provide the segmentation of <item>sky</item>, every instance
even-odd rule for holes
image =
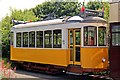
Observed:
[[[42,3],[46,1],[51,1],[49,0],[0,0],[0,20],[6,16],[8,14],[9,16],[10,12],[10,8],[15,9],[13,8],[18,9],[22,9],[20,10],[29,9],[35,7],[37,5]],[[88,2],[90,0],[79,0],[77,1],[83,2],[84,1]],[[75,0],[71,0],[73,1]],[[91,0],[93,1],[95,0]]]
[[[36,5],[40,4],[46,0],[0,0],[0,20],[4,17],[5,17],[6,14],[10,14],[10,6],[13,10],[14,8],[23,10],[24,9],[29,9],[36,6]]]

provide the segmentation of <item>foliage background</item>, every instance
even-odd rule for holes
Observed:
[[[67,1],[59,2],[55,2],[58,0],[51,0],[51,2],[45,2],[42,4],[40,4],[35,7],[28,10],[25,9],[25,10],[10,9],[11,12],[10,15],[6,15],[0,22],[1,23],[0,28],[0,33],[1,31],[0,35],[0,37],[2,33],[2,56],[4,57],[8,57],[9,59],[10,49],[10,29],[13,25],[12,20],[13,19],[21,21],[28,21],[32,20],[33,21],[37,21],[49,18],[48,16],[52,17],[53,18],[58,18],[62,16],[70,16],[79,15],[80,9],[82,5],[81,4],[83,3],[73,2],[65,2]],[[107,2],[88,2],[85,6],[86,9],[101,10],[104,8],[104,17],[107,21],[108,20],[109,14],[109,3]]]

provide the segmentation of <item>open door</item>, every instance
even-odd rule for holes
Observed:
[[[70,51],[70,55],[69,58],[70,56],[69,60],[69,64],[78,65],[80,65],[80,53],[81,39],[81,29],[69,29],[68,32],[68,38],[69,36],[68,41],[68,47]]]

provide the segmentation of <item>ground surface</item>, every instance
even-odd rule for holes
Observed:
[[[60,75],[52,75],[44,73],[36,72],[23,70],[17,70],[15,73],[16,77],[19,78],[31,78],[43,80],[74,80],[78,79],[78,76],[73,76],[64,74]]]

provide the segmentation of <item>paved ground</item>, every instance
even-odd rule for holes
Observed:
[[[68,75],[66,74],[56,75],[52,75],[44,73],[37,72],[22,70],[18,70],[15,72],[16,78],[29,78],[33,79],[34,77],[34,79],[45,80],[83,80],[79,78],[79,76]]]

